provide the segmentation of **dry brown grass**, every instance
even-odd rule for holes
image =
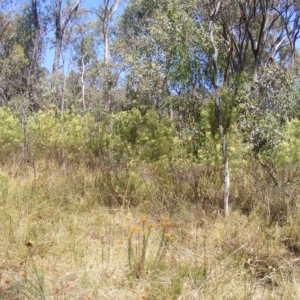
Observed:
[[[36,179],[31,171],[15,172],[11,169],[2,172],[0,210],[0,299],[193,299],[300,299],[299,265],[300,241],[297,212],[290,216],[290,221],[283,225],[271,224],[254,212],[248,216],[234,211],[227,220],[220,214],[211,212],[207,214],[195,204],[182,203],[171,216],[166,210],[151,209],[151,205],[129,208],[124,206],[104,207],[99,200],[103,197],[98,187],[97,175],[86,168],[80,166],[64,172],[58,166],[40,163]],[[132,226],[141,227],[140,217],[147,212],[148,223],[153,223],[154,227],[150,237],[145,264],[145,271],[142,277],[138,279],[132,276],[128,264],[128,237]],[[153,262],[162,231],[162,219],[169,217],[168,231],[174,238],[160,263],[153,269]],[[29,248],[25,245],[29,240],[34,245]]]

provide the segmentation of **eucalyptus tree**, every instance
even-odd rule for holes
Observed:
[[[280,141],[280,134],[276,134],[292,114],[295,101],[293,90],[293,86],[298,75],[294,71],[298,61],[294,59],[297,55],[296,44],[300,37],[300,2],[288,0],[283,1],[277,0],[249,0],[247,1],[227,1],[220,11],[219,23],[222,29],[222,36],[228,48],[228,59],[230,63],[229,77],[247,74],[253,78],[240,88],[240,102],[242,109],[241,119],[243,124],[243,128],[248,132],[251,146],[256,154],[261,150],[271,149],[274,145],[275,140]],[[263,121],[269,120],[268,125]]]
[[[8,105],[14,93],[14,86],[10,82],[14,75],[12,71],[11,65],[13,64],[13,57],[16,62],[18,56],[13,56],[13,47],[14,43],[13,39],[15,36],[15,18],[11,12],[6,12],[2,11],[0,17],[1,26],[0,45],[0,54],[1,58],[0,63],[0,71],[1,81],[0,85],[1,99],[3,104]],[[19,48],[18,53],[22,51],[21,55],[24,56],[23,49]],[[15,52],[17,50],[15,46]]]
[[[219,55],[219,50],[215,38],[215,22],[221,6],[223,0],[218,0],[212,8],[210,13],[209,32],[211,45],[213,49],[212,58],[213,69],[212,80],[215,108],[215,115],[217,122],[222,143],[222,151],[224,166],[224,208],[225,216],[229,216],[229,207],[230,185],[230,180],[229,161],[227,147],[227,143],[226,134],[223,127],[222,118],[221,106],[219,74],[219,61],[218,63]]]
[[[55,52],[54,57],[53,68],[52,73],[54,74],[58,72],[59,68],[59,62],[61,54],[63,40],[65,31],[68,24],[72,18],[73,18],[79,7],[81,0],[77,0],[71,3],[70,4],[69,0],[63,8],[63,1],[61,0],[55,0],[54,7],[55,30]]]
[[[2,64],[1,71],[3,78],[2,83],[1,94],[7,104],[13,98],[17,96],[28,99],[28,105],[33,109],[38,109],[40,106],[40,102],[37,96],[38,90],[38,83],[42,70],[41,64],[42,60],[43,44],[42,34],[44,27],[44,21],[40,22],[40,16],[44,16],[40,11],[40,7],[38,1],[31,1],[22,4],[21,9],[10,12],[9,22],[7,21],[1,36],[1,51]]]
[[[112,34],[112,30],[114,23],[116,14],[122,0],[103,0],[98,6],[93,9],[93,11],[97,17],[97,21],[96,23],[99,30],[103,39],[103,51],[104,55],[103,66],[104,73],[103,80],[103,97],[106,104],[108,108],[108,111],[112,111],[113,100],[112,89],[116,86],[117,82],[117,77],[113,75],[112,68],[112,64],[110,56],[110,47]]]
[[[29,66],[27,82],[27,97],[31,103],[30,105],[36,110],[40,108],[41,106],[38,99],[38,84],[40,77],[42,73],[41,67],[43,47],[43,35],[45,32],[46,23],[45,25],[44,13],[41,12],[42,8],[38,0],[31,0],[30,6],[28,4],[29,12],[29,20],[26,22],[29,26],[33,27],[32,32],[25,48],[26,53],[29,58]]]
[[[110,44],[109,40],[111,27],[112,27],[112,23],[114,16],[115,15],[120,4],[120,0],[103,0],[103,3],[99,4],[99,6],[98,7],[94,9],[94,14],[95,13],[98,19],[101,32],[103,36],[104,44],[104,64],[108,64],[109,63],[110,53]]]
[[[20,121],[22,125],[24,142],[23,147],[23,158],[25,163],[32,162],[35,171],[33,152],[31,150],[32,139],[31,141],[30,134],[27,130],[27,117],[30,110],[36,110],[40,108],[39,85],[39,81],[43,70],[41,66],[42,58],[42,34],[44,23],[40,21],[40,17],[44,17],[40,4],[37,0],[24,1],[18,6],[13,6],[7,9],[2,8],[3,22],[7,18],[4,24],[1,34],[0,64],[1,90],[1,97],[10,108],[20,117]]]
[[[242,0],[238,1],[223,1],[216,22],[219,27],[219,36],[223,41],[223,51],[226,58],[223,69],[224,83],[229,88],[231,82],[237,79],[240,83],[235,90],[230,93],[237,100],[236,104],[239,108],[239,127],[244,136],[244,140],[250,147],[254,155],[267,171],[274,182],[283,192],[287,197],[292,198],[278,178],[270,160],[273,151],[284,139],[283,134],[286,122],[293,116],[297,101],[293,90],[297,76],[297,56],[296,43],[300,36],[300,10],[299,1],[259,0]]]
[[[96,49],[96,37],[95,24],[86,18],[74,26],[73,26],[68,35],[67,41],[71,49],[71,55],[74,71],[68,76],[67,87],[71,91],[70,99],[77,100],[80,98],[81,107],[84,111],[94,108],[86,102],[91,102],[90,95],[90,89],[94,84],[94,78],[98,73],[98,57]],[[95,88],[101,88],[97,83]],[[70,83],[70,87],[68,87],[68,82]]]
[[[128,6],[121,19],[119,33],[119,46],[123,51],[124,58],[128,65],[128,89],[136,99],[142,99],[145,105],[156,105],[157,108],[169,101],[179,120],[179,129],[182,130],[182,120],[187,126],[189,122],[188,113],[191,102],[193,106],[193,119],[189,127],[189,132],[193,131],[193,138],[197,131],[194,124],[199,121],[201,104],[213,94],[215,109],[215,117],[222,143],[224,165],[224,206],[225,214],[228,215],[229,209],[229,192],[230,180],[225,128],[223,128],[221,94],[222,82],[220,78],[224,71],[224,64],[219,63],[225,56],[223,50],[218,21],[222,1],[212,1],[208,3],[197,1],[153,1],[133,0]]]
[[[117,46],[127,65],[127,93],[131,100],[138,101],[147,107],[154,106],[158,108],[169,107],[170,114],[174,110],[179,119],[187,120],[191,111],[197,111],[196,107],[202,102],[205,83],[205,66],[207,62],[207,57],[204,49],[209,43],[208,35],[196,19],[195,10],[195,1],[156,1],[132,0],[126,8],[119,22],[118,39]]]
[[[220,10],[218,21],[222,29],[222,36],[228,48],[228,53],[230,61],[231,73],[236,74],[247,70],[253,74],[253,82],[257,84],[262,69],[267,67],[273,62],[278,60],[282,54],[288,55],[284,49],[289,48],[290,62],[293,64],[296,50],[296,42],[300,36],[300,12],[299,1],[285,0],[243,0],[237,1],[225,0]]]

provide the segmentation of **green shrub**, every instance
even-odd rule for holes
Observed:
[[[299,161],[300,157],[299,149],[300,145],[300,121],[297,119],[293,119],[285,125],[284,138],[282,143],[281,143],[277,146],[273,155],[273,159],[280,165],[297,161]]]
[[[18,120],[9,109],[4,108],[0,108],[0,158],[2,161],[6,160],[8,155],[12,155],[16,153],[20,148],[22,144],[23,138],[22,129]]]
[[[64,114],[62,120],[60,113],[59,113],[52,110],[47,112],[39,112],[29,117],[28,120],[27,130],[32,149],[36,157],[44,156],[51,157],[57,157],[63,149],[69,159],[79,156],[82,151],[86,149],[85,147],[88,140],[88,131],[87,120],[83,116],[67,111]]]
[[[112,134],[114,148],[117,156],[124,153],[129,158],[137,158],[144,161],[155,161],[166,155],[171,159],[175,152],[177,147],[176,141],[173,136],[173,131],[170,122],[165,118],[160,119],[156,112],[152,110],[143,115],[141,113],[138,109],[133,109],[130,111],[126,111],[115,115],[113,135]]]

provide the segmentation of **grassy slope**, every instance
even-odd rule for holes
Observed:
[[[183,205],[170,216],[166,211],[139,207],[134,208],[118,207],[108,208],[99,204],[99,190],[94,172],[81,167],[64,172],[59,167],[39,164],[38,178],[34,178],[30,171],[16,173],[14,167],[1,174],[0,227],[0,299],[300,299],[300,275],[298,255],[300,252],[297,213],[291,214],[291,219],[285,224],[280,226],[275,223],[271,225],[256,214],[245,216],[238,212],[233,212],[227,220],[217,213],[207,214],[196,205]],[[135,278],[128,265],[128,237],[132,227],[141,228],[141,215],[147,215],[147,224],[153,223],[154,227],[149,239],[143,274],[140,278]],[[162,223],[165,217],[171,218],[166,230],[175,238],[169,245],[163,258],[158,264],[154,264],[155,258],[163,230]],[[136,232],[132,242],[140,241]],[[24,244],[30,241],[34,244],[31,248]]]

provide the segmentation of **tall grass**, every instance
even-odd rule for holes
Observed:
[[[18,136],[3,135],[6,144],[5,151],[0,153],[2,164],[0,171],[0,299],[276,299],[300,299],[299,284],[299,266],[300,240],[298,202],[297,169],[292,163],[276,167],[276,181],[259,161],[249,155],[234,161],[232,176],[231,213],[227,219],[222,216],[222,172],[212,160],[198,160],[185,154],[175,137],[166,140],[174,149],[167,154],[144,134],[135,137],[142,139],[134,142],[128,140],[123,154],[124,145],[118,145],[119,138],[112,135],[104,125],[99,134],[90,122],[90,128],[83,134],[74,134],[67,139],[56,139],[54,130],[49,137],[36,125],[29,131],[33,155],[24,161],[22,144],[23,139]],[[141,125],[151,124],[158,135],[157,119],[152,123],[150,118],[144,122],[138,115]],[[61,164],[60,149],[64,146],[67,162],[63,169]],[[80,131],[83,123],[79,120],[70,120],[70,129],[76,122]],[[51,137],[49,147],[43,152],[44,142]],[[172,135],[171,130],[162,130],[162,136]],[[146,160],[138,154],[151,151]],[[120,127],[121,132],[125,137],[128,132]],[[41,123],[48,119],[39,116]],[[54,115],[47,120],[52,124]],[[15,120],[11,120],[7,124],[15,124]],[[291,201],[289,194],[295,195]]]
[[[181,180],[168,182],[178,192],[180,188],[176,184],[181,186],[182,199],[160,184],[155,170],[142,170],[144,185],[158,184],[157,189],[145,189],[152,203],[143,198],[138,206],[124,205],[143,192],[136,186],[131,195],[121,189],[112,191],[108,185],[100,185],[100,179],[106,175],[82,165],[69,166],[67,170],[62,170],[59,164],[44,160],[37,162],[37,177],[33,177],[33,169],[17,170],[13,165],[2,169],[2,193],[0,213],[1,221],[0,291],[2,299],[107,299],[207,299],[295,299],[299,297],[298,266],[299,244],[298,211],[281,212],[285,215],[285,222],[271,222],[266,198],[260,199],[261,191],[253,191],[253,209],[244,214],[238,201],[244,191],[238,190],[236,208],[228,219],[224,219],[219,209],[213,209],[213,201],[217,201],[212,191],[206,196],[211,205],[201,203],[183,194],[194,195],[190,174],[181,167]],[[158,230],[165,218],[169,218],[167,231],[174,239],[163,255],[163,259],[158,258],[161,237],[166,237],[165,232]],[[143,227],[142,213],[157,230],[133,240],[129,233],[132,228]],[[117,198],[118,194],[128,202],[115,202],[105,207],[105,197]],[[203,181],[200,192],[204,193],[208,179],[199,175],[198,179]],[[135,251],[135,257],[128,261],[128,255]],[[111,173],[110,181],[120,174]],[[276,200],[275,193],[267,195]],[[128,237],[132,242],[128,249]],[[32,245],[28,253],[28,245],[29,241]],[[171,177],[176,178],[176,169]],[[244,190],[245,197],[247,197],[248,190]]]

